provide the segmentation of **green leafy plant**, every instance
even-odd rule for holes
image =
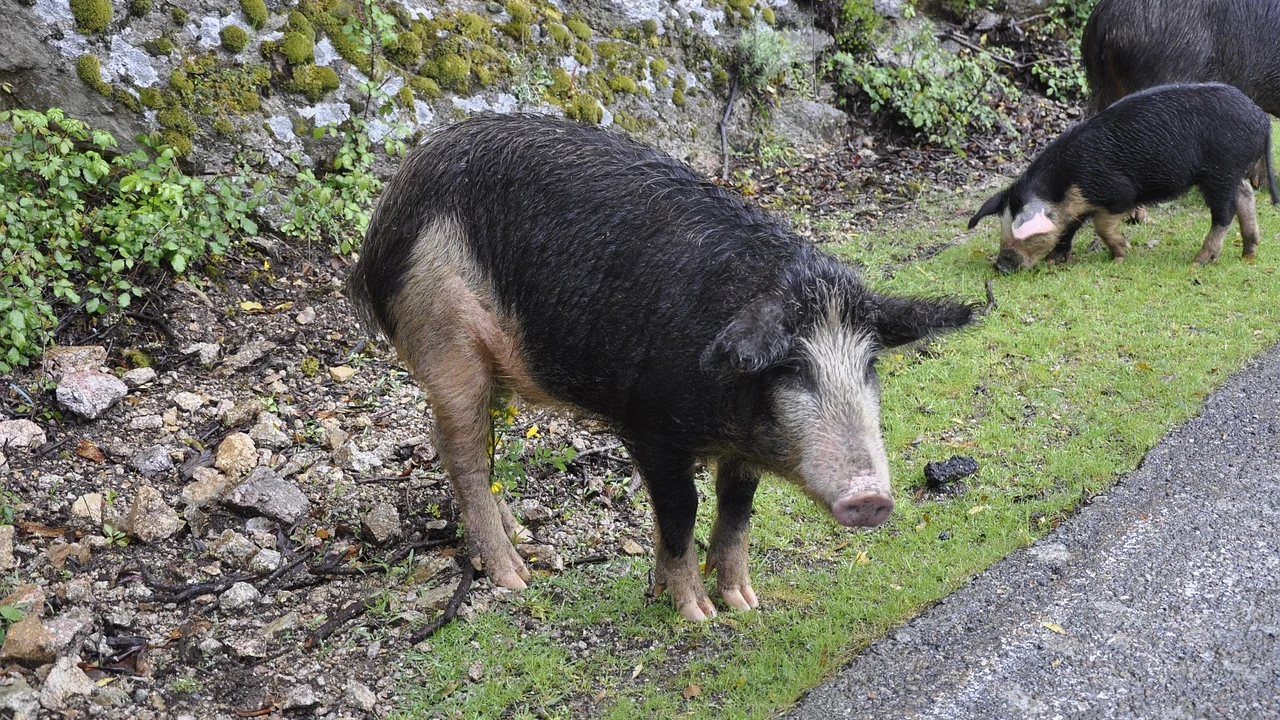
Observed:
[[[239,174],[210,183],[185,175],[177,165],[175,151],[144,137],[146,147],[108,159],[103,155],[117,146],[113,137],[53,108],[46,112],[18,110],[0,112],[0,125],[8,125],[0,147],[0,315],[0,373],[28,363],[49,340],[58,315],[70,309],[94,315],[129,306],[145,292],[144,276],[162,270],[183,273],[189,264],[210,255],[224,254],[237,234],[256,234],[257,226],[249,216],[257,205],[247,179]]]
[[[998,73],[994,61],[985,54],[951,53],[942,49],[929,29],[923,29],[895,49],[900,59],[898,64],[886,64],[875,58],[862,60],[845,53],[837,53],[831,62],[838,82],[861,90],[869,98],[873,111],[887,110],[905,127],[922,131],[929,142],[940,143],[958,152],[971,131],[985,132],[993,130],[1006,119],[997,102],[1000,97],[1016,100],[1021,94],[1008,79]]]
[[[356,119],[352,130],[344,133],[346,141],[336,154],[331,171],[320,176],[310,167],[299,172],[293,190],[284,198],[283,209],[287,219],[279,229],[287,236],[306,241],[326,242],[335,253],[347,254],[358,248],[370,219],[374,199],[381,189],[381,183],[370,170],[375,158],[362,120]],[[328,128],[331,136],[339,135],[337,128]]]
[[[107,541],[108,545],[114,545],[120,547],[126,547],[129,542],[126,532],[110,525],[104,523],[102,527],[102,532]]]
[[[840,51],[854,55],[868,54],[874,47],[874,35],[883,22],[883,18],[874,10],[871,0],[847,0],[842,6],[839,17],[840,22],[836,35],[836,44]]]

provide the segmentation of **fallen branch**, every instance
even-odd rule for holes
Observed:
[[[738,86],[738,79],[736,74],[731,85],[728,101],[719,126],[721,138],[723,166],[721,178],[728,181],[729,169],[729,147],[727,137],[727,129],[729,120],[736,98]]]
[[[443,627],[451,622],[456,616],[475,578],[476,570],[465,553],[460,553],[454,557],[462,570],[461,577],[457,586],[444,612],[437,620],[415,632],[409,638],[408,643],[411,647],[421,642],[434,634]]]
[[[564,564],[566,568],[592,564],[597,564],[607,562],[614,559],[614,555],[597,554],[595,555],[585,556],[581,558],[566,560]]]
[[[375,593],[362,599],[349,604],[341,609],[305,638],[302,647],[309,649],[314,647],[325,640],[344,624],[362,615],[373,606],[380,593]]]
[[[985,282],[985,288],[987,299],[987,304],[985,312],[989,313],[993,310],[998,309],[998,303],[995,297],[993,289],[993,281],[989,277]]]

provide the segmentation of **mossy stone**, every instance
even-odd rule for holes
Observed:
[[[493,23],[477,14],[469,12],[458,13],[455,20],[458,30],[465,38],[475,41],[487,40],[492,32]]]
[[[551,74],[552,83],[549,89],[549,93],[555,98],[566,99],[571,95],[574,89],[572,78],[567,71],[558,66],[552,69]]]
[[[403,107],[410,109],[414,107],[414,95],[412,89],[406,85],[397,92],[397,99]]]
[[[675,106],[683,108],[686,104],[685,89],[681,87],[675,87],[673,90],[671,101]]]
[[[574,52],[574,58],[582,65],[590,65],[594,59],[594,54],[589,44],[584,41],[579,41],[576,46]]]
[[[130,110],[136,113],[142,111],[142,106],[136,97],[123,88],[113,88],[110,94],[112,98],[123,105]]]
[[[70,8],[76,22],[77,30],[82,33],[97,33],[106,29],[113,20],[113,11],[110,0],[70,0]]]
[[[167,35],[163,35],[143,44],[144,49],[150,54],[154,56],[162,56],[170,54],[174,47],[171,39]]]
[[[177,6],[172,6],[170,9],[170,16],[174,23],[179,24],[184,24],[188,19],[188,14],[186,10]]]
[[[316,36],[314,28],[305,15],[295,10],[289,13],[286,25],[287,30],[303,33],[314,41]]]
[[[301,93],[311,102],[316,102],[326,95],[339,87],[339,78],[335,70],[329,67],[317,66],[312,64],[294,68],[290,89]]]
[[[240,0],[240,7],[242,12],[253,28],[260,30],[265,26],[269,18],[269,13],[264,0]]]
[[[174,70],[170,76],[170,88],[176,91],[184,93],[189,93],[194,92],[195,87],[193,83],[185,72],[181,70]]]
[[[228,118],[224,117],[217,117],[211,124],[211,128],[216,132],[224,136],[232,136],[235,130],[234,126]]]
[[[129,0],[128,6],[130,15],[139,18],[144,17],[150,13],[152,9],[152,0]]]
[[[388,55],[399,64],[407,66],[416,63],[422,56],[422,42],[418,35],[411,31],[406,31],[397,35],[390,45],[385,48]]]
[[[564,109],[567,118],[591,124],[599,124],[603,117],[603,108],[598,101],[588,95],[579,95]]]
[[[556,45],[563,48],[571,47],[574,40],[572,32],[564,25],[560,23],[552,23],[547,26],[548,34]]]
[[[443,87],[465,90],[467,86],[471,69],[470,63],[459,55],[450,53],[440,58],[435,64],[434,79]]]
[[[413,76],[409,81],[411,87],[416,91],[430,98],[438,98],[442,96],[442,91],[438,83],[433,79],[421,76]]]
[[[285,34],[280,42],[279,46],[287,61],[291,65],[301,65],[311,62],[314,58],[315,45],[313,40],[301,32],[292,31]]]
[[[157,115],[157,120],[161,126],[188,136],[194,134],[198,129],[194,120],[186,111],[179,107],[173,107],[160,111]]]
[[[163,94],[157,88],[147,87],[139,89],[139,99],[142,105],[148,108],[155,109],[159,109],[164,107],[165,103]]]
[[[529,5],[521,0],[507,0],[505,7],[506,11],[515,23],[526,24],[534,21],[534,15],[532,10]]]
[[[590,39],[592,35],[592,29],[585,21],[578,17],[571,17],[566,20],[566,25],[579,39],[584,41]]]
[[[238,54],[247,46],[249,39],[248,33],[244,29],[234,25],[228,25],[221,30],[220,35],[221,44],[224,49],[233,54]]]
[[[623,75],[615,75],[609,79],[609,85],[615,92],[635,93],[638,87],[636,82],[630,77]]]
[[[258,110],[261,105],[261,99],[257,92],[249,91],[241,91],[239,94],[239,103],[241,112],[249,112]]]
[[[101,79],[101,68],[99,59],[93,54],[84,54],[77,59],[76,68],[77,75],[81,81],[103,95],[110,96],[112,92],[111,86]]]
[[[161,132],[160,137],[161,144],[172,148],[177,156],[184,157],[190,154],[192,150],[192,143],[189,137],[171,129],[167,129]]]

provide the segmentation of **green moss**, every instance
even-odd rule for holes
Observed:
[[[135,113],[141,112],[142,107],[138,99],[126,90],[122,88],[114,88],[109,96]]]
[[[314,58],[315,45],[313,40],[301,32],[292,31],[285,34],[281,40],[279,46],[287,61],[291,65],[301,65],[311,62]]]
[[[494,72],[487,65],[473,65],[473,70],[478,85],[482,87],[489,87],[493,85],[496,79]]]
[[[129,0],[128,6],[130,15],[139,18],[144,17],[150,13],[152,9],[152,0]]]
[[[752,9],[755,3],[754,0],[728,0],[728,6],[737,12],[741,16],[749,19],[752,15]]]
[[[415,97],[410,86],[406,85],[399,90],[396,95],[398,101],[404,108],[413,109]]]
[[[874,34],[883,22],[883,18],[875,11],[871,0],[846,0],[841,7],[839,29],[836,34],[836,44],[840,50],[856,55],[866,54],[874,50]]]
[[[161,126],[188,136],[196,133],[198,128],[193,118],[182,108],[174,107],[160,111],[157,115],[157,120]]]
[[[717,87],[724,87],[728,85],[729,77],[728,73],[722,66],[714,66],[711,73],[713,84]]]
[[[642,29],[645,36],[653,36],[657,34],[659,26],[656,20],[652,19],[648,19],[643,22]]]
[[[121,352],[122,359],[128,367],[135,368],[152,367],[152,359],[144,352],[135,348],[127,348]]]
[[[677,87],[673,89],[671,101],[675,106],[683,108],[686,104],[685,91],[681,88]]]
[[[314,26],[322,29],[339,55],[366,75],[372,73],[372,60],[369,54],[354,46],[342,28],[342,23],[329,13],[317,11],[309,17]]]
[[[313,377],[318,373],[321,364],[319,359],[313,356],[308,356],[303,358],[300,364],[300,370],[304,377]]]
[[[301,117],[295,117],[291,120],[291,124],[294,135],[300,137],[305,137],[309,135],[312,129],[308,120]]]
[[[240,0],[240,7],[242,12],[253,28],[259,30],[266,26],[269,16],[268,10],[265,4],[264,0]]]
[[[113,20],[113,11],[110,0],[70,0],[70,8],[75,19],[77,30],[82,33],[97,33],[106,29]]]
[[[220,35],[221,44],[224,49],[233,54],[238,54],[247,46],[249,39],[248,33],[244,29],[234,25],[228,25],[221,30]]]
[[[261,104],[261,99],[258,93],[246,90],[239,92],[239,99],[240,109],[247,112],[255,111],[259,109]]]
[[[558,23],[552,23],[547,26],[548,34],[556,45],[562,48],[568,48],[572,46],[574,37],[571,31],[565,25]]]
[[[614,75],[609,80],[609,86],[616,92],[635,93],[637,90],[637,83],[630,77],[623,75]]]
[[[184,157],[190,154],[192,150],[192,143],[189,137],[171,129],[168,129],[161,132],[160,137],[161,144],[172,148],[178,156]]]
[[[579,41],[576,46],[574,52],[574,58],[582,65],[589,65],[594,61],[594,56],[590,45],[584,41]]]
[[[551,74],[552,85],[548,88],[548,93],[554,98],[565,100],[569,98],[573,92],[574,86],[572,78],[567,71],[558,66],[552,69]]]
[[[171,18],[175,24],[185,24],[188,19],[188,13],[183,8],[176,6],[171,6],[170,13]]]
[[[613,42],[599,42],[595,48],[595,53],[603,60],[607,61],[615,59],[619,57],[622,51],[622,44]]]
[[[507,12],[515,23],[527,24],[533,22],[534,18],[534,14],[529,5],[521,0],[507,0],[505,7]]]
[[[531,34],[530,25],[526,23],[513,21],[501,24],[499,28],[503,33],[522,44],[528,43],[531,39]]]
[[[179,69],[175,69],[170,76],[170,88],[181,93],[190,93],[194,91],[195,87],[187,74],[183,71]]]
[[[469,12],[464,12],[457,15],[455,19],[457,30],[464,38],[474,41],[488,40],[492,32],[493,23],[477,14]]]
[[[230,137],[234,134],[235,130],[233,123],[227,117],[220,116],[211,123],[211,128],[216,132],[224,136]]]
[[[167,35],[163,35],[143,44],[144,49],[150,54],[154,56],[163,56],[171,53],[174,47],[171,39]]]
[[[641,123],[637,118],[625,112],[619,111],[614,114],[614,123],[624,130],[633,133],[641,130]]]
[[[157,88],[147,87],[139,89],[139,100],[144,107],[155,109],[159,109],[164,107],[165,103],[163,94]]]
[[[449,54],[440,58],[437,62],[433,63],[433,71],[427,75],[434,78],[441,86],[462,91],[467,89],[471,68],[470,64],[467,60],[456,54]]]
[[[259,46],[259,55],[265,60],[270,61],[275,54],[280,51],[280,45],[278,41],[262,41]]]
[[[579,16],[571,16],[565,23],[569,30],[581,40],[585,41],[590,39],[592,35],[592,28]]]
[[[438,83],[433,79],[421,76],[413,76],[409,81],[410,85],[415,91],[424,95],[430,98],[438,98],[442,96],[442,91]]]
[[[316,102],[326,95],[339,87],[339,77],[333,68],[313,65],[304,65],[294,69],[289,88],[304,95],[311,102]]]
[[[772,26],[776,24],[776,19],[775,12],[772,7],[766,6],[761,9],[761,17],[764,22]]]
[[[101,94],[110,96],[112,92],[111,86],[102,80],[100,62],[96,56],[91,54],[84,54],[77,59],[76,68],[77,75],[81,81]]]
[[[289,13],[286,25],[286,31],[300,32],[308,37],[314,42],[316,36],[315,29],[305,15],[295,10]]]
[[[565,107],[566,117],[575,120],[591,124],[599,124],[603,117],[603,108],[598,101],[588,95],[579,95]]]
[[[390,45],[385,48],[388,55],[399,64],[407,66],[416,63],[422,56],[422,42],[418,35],[411,31],[406,31],[397,35]]]

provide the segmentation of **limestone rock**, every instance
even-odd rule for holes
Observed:
[[[125,530],[141,541],[148,544],[171,537],[183,527],[184,523],[181,517],[167,504],[159,491],[149,486],[143,486],[138,489],[137,495],[129,510],[125,523]]]
[[[34,667],[52,662],[56,657],[53,649],[54,637],[44,626],[39,617],[31,614],[9,627],[2,647],[0,647],[0,661],[11,661]]]
[[[231,433],[219,445],[214,463],[215,467],[232,477],[239,477],[254,469],[258,460],[255,443],[246,433]]]
[[[0,449],[14,450],[28,448],[34,449],[44,444],[47,440],[45,432],[34,422],[24,419],[0,422]]]
[[[223,500],[223,504],[235,510],[248,514],[265,516],[286,525],[291,525],[306,516],[310,508],[309,500],[296,486],[285,480],[268,468],[259,467],[248,478],[229,493]]]
[[[65,374],[57,387],[55,395],[59,403],[73,412],[88,419],[96,419],[119,400],[127,395],[128,389],[124,382],[112,375],[96,371],[79,371]]]
[[[381,545],[401,535],[400,517],[396,508],[388,503],[377,503],[362,519],[362,526],[364,530],[375,543]]]

